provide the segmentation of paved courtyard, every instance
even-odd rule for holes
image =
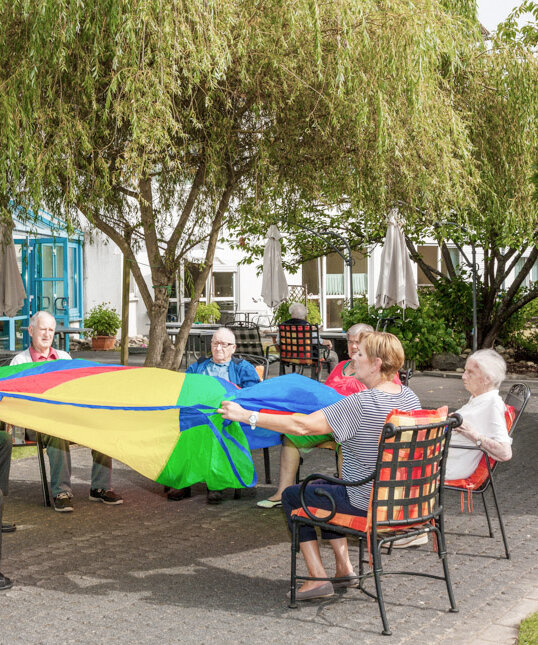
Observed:
[[[538,415],[538,382],[529,382],[534,394],[516,437],[513,460],[496,471],[513,559],[506,561],[498,529],[494,539],[487,539],[484,512],[476,498],[474,515],[460,514],[458,495],[449,496],[447,518],[449,561],[459,613],[449,614],[444,583],[419,578],[385,577],[384,587],[393,637],[383,637],[377,605],[355,589],[336,595],[334,599],[301,604],[298,610],[287,609],[285,594],[288,587],[290,545],[281,510],[259,510],[254,504],[274,489],[262,483],[234,501],[230,490],[223,505],[207,506],[204,486],[195,485],[193,498],[179,502],[168,502],[160,486],[115,462],[114,486],[126,498],[123,506],[109,507],[88,501],[91,458],[87,448],[72,448],[75,513],[60,514],[42,506],[37,459],[32,457],[13,462],[10,495],[6,500],[5,519],[18,522],[17,532],[3,537],[4,553],[1,570],[16,581],[12,590],[0,594],[2,613],[0,643],[50,644],[265,643],[308,643],[350,641],[366,643],[513,643],[518,620],[538,609],[538,550],[535,539],[538,444],[536,434]],[[425,407],[459,406],[467,397],[459,379],[418,375],[410,382]],[[430,547],[397,551],[385,560],[397,569],[423,565],[428,571],[440,570],[440,563]],[[335,463],[327,451],[315,450],[305,456],[303,472],[332,472]],[[273,478],[278,477],[278,449],[271,449]],[[261,450],[254,453],[263,480]]]

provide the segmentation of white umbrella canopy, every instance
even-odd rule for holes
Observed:
[[[16,315],[23,305],[26,298],[26,294],[17,263],[16,252],[12,237],[10,228],[5,224],[0,223],[0,316],[7,316],[11,317]]]
[[[405,308],[417,309],[419,305],[418,293],[411,260],[406,246],[404,233],[397,219],[396,214],[392,211],[389,215],[389,222],[381,259],[381,269],[376,292],[376,308],[388,308],[395,305]]]
[[[280,240],[281,236],[276,225],[270,225],[268,232],[268,237],[264,252],[263,261],[263,272],[261,296],[265,303],[272,308],[279,304],[288,297],[288,287],[286,278],[282,264]]]

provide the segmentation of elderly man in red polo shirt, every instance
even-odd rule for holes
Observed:
[[[69,441],[46,435],[42,435],[43,442],[46,447],[50,466],[51,486],[55,510],[59,512],[73,512],[71,481],[71,463],[69,445]],[[56,324],[55,318],[46,311],[38,311],[30,320],[28,329],[31,339],[31,346],[13,358],[11,365],[34,362],[64,359],[71,359],[70,355],[66,352],[52,348]],[[111,475],[112,459],[92,449],[93,464],[91,478],[90,500],[112,505],[123,503],[123,498],[111,489]]]

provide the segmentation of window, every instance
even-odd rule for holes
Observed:
[[[438,246],[420,246],[416,249],[426,264],[434,268],[438,268],[438,255],[440,250]],[[426,276],[421,267],[417,265],[417,286],[431,286],[431,282]]]
[[[213,283],[212,286],[212,291],[215,301],[224,298],[234,298],[234,279],[235,275],[234,272],[214,272],[212,276]]]
[[[352,268],[353,282],[353,294],[357,296],[368,292],[368,270],[367,268],[368,262],[367,256],[359,251],[353,251],[352,254],[353,264]]]
[[[302,267],[302,283],[306,288],[308,294],[319,296],[319,259],[313,259],[304,263]]]
[[[448,271],[439,246],[435,245],[428,246],[421,246],[417,247],[417,251],[421,256],[426,264],[438,270],[444,275],[448,275]],[[448,250],[454,267],[457,273],[459,273],[461,267],[460,254],[457,248],[453,247],[449,247]],[[426,276],[422,269],[417,264],[417,282],[418,286],[431,286],[431,282]]]
[[[326,256],[326,295],[331,296],[344,295],[344,262],[341,256],[336,253],[332,253]]]

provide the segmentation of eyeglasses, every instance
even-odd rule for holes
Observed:
[[[223,348],[223,349],[227,349],[229,347],[234,345],[235,343],[224,342],[220,341],[212,341],[211,344],[212,347],[218,348],[219,346]]]
[[[347,340],[348,344],[354,345],[358,345],[360,344],[360,340],[358,339],[354,339],[348,338]]]

